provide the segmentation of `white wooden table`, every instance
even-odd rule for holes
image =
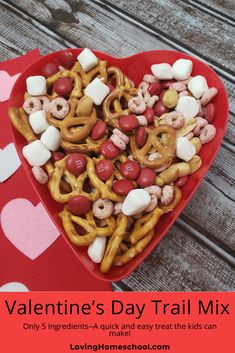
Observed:
[[[0,1],[0,25],[1,41],[0,61],[6,60],[22,54],[29,50],[38,47],[43,55],[65,47],[88,47],[106,52],[118,56],[127,56],[141,51],[157,49],[175,49],[195,56],[209,64],[221,77],[227,89],[230,102],[230,114],[228,128],[222,146],[214,163],[195,195],[180,217],[157,248],[134,273],[124,280],[113,285],[116,290],[155,291],[226,291],[235,290],[234,266],[235,262],[235,114],[234,74],[235,68],[235,0],[142,0],[96,1],[82,0],[78,1],[50,0],[37,1],[23,0]]]

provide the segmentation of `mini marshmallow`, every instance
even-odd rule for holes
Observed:
[[[105,97],[109,94],[110,90],[108,86],[103,83],[99,78],[95,78],[85,89],[85,95],[91,97],[94,103],[94,104],[99,105],[101,104]]]
[[[190,161],[194,156],[196,153],[196,149],[195,147],[190,141],[187,137],[178,137],[176,140],[176,156],[186,162]]]
[[[168,80],[173,78],[173,74],[171,65],[167,63],[164,63],[160,64],[155,64],[151,66],[151,70],[154,76],[159,79],[162,80]]]
[[[151,201],[151,198],[149,194],[146,190],[142,189],[136,189],[131,191],[130,191],[124,201],[122,207],[122,213],[126,215],[126,216],[130,216],[135,215],[140,213],[146,208],[147,208]]]
[[[31,76],[26,79],[27,92],[32,96],[35,96],[46,95],[47,91],[46,81],[45,77],[41,76]]]
[[[98,64],[98,58],[94,55],[92,51],[87,48],[86,48],[78,55],[77,59],[81,65],[83,70],[86,72],[90,70]]]
[[[175,109],[176,111],[181,113],[185,119],[190,119],[195,117],[198,113],[200,108],[198,102],[194,97],[186,96],[181,96],[179,99]]]
[[[44,110],[40,110],[29,115],[29,122],[35,134],[40,134],[46,130],[49,126],[49,125],[46,118],[46,113]]]
[[[104,255],[106,244],[106,237],[96,237],[94,241],[90,244],[88,248],[87,253],[91,260],[95,263],[100,263],[102,260]]]
[[[188,88],[195,98],[199,99],[205,92],[209,90],[205,77],[204,77],[200,75],[194,77],[189,81],[188,86]]]
[[[60,143],[61,138],[61,134],[59,130],[53,126],[51,124],[41,136],[41,141],[50,151],[54,151],[58,150]]]
[[[189,78],[191,74],[193,66],[193,64],[191,60],[184,59],[180,59],[176,61],[173,63],[172,68],[173,75],[176,80],[185,80]]]
[[[37,140],[23,147],[22,152],[23,155],[30,165],[34,167],[35,166],[43,166],[51,157],[51,153],[43,144],[40,140]]]

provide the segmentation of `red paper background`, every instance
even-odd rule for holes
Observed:
[[[29,259],[16,249],[7,239],[4,235],[0,226],[0,287],[6,283],[11,282],[20,282],[27,286],[30,290],[86,290],[90,291],[97,290],[111,290],[110,284],[98,280],[89,273],[78,261],[76,257],[67,245],[61,236],[53,243],[51,247],[40,256],[33,261]],[[13,176],[3,183],[0,183],[0,212],[6,203],[15,198],[25,198],[31,201],[35,206],[40,201],[31,186],[26,174],[21,166]],[[11,75],[15,75],[23,70],[41,55],[37,49],[18,58],[0,63],[0,70],[5,70]],[[11,129],[10,123],[7,114],[8,102],[0,103],[0,149],[2,149],[8,144],[12,142]]]

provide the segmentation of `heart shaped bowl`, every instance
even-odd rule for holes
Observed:
[[[79,267],[82,263],[93,275],[102,280],[109,281],[117,281],[122,279],[129,275],[151,252],[161,240],[187,204],[208,171],[214,159],[222,141],[226,128],[228,116],[228,98],[223,83],[214,71],[204,63],[192,57],[176,51],[155,50],[153,51],[143,52],[124,58],[119,58],[113,57],[105,53],[94,51],[95,55],[99,58],[108,61],[108,65],[118,66],[137,86],[141,82],[144,74],[151,73],[150,67],[153,64],[165,62],[171,64],[178,59],[183,58],[192,60],[193,64],[193,68],[192,77],[199,74],[206,77],[209,87],[215,86],[218,90],[218,94],[213,101],[216,107],[216,117],[213,123],[217,130],[216,137],[202,148],[199,155],[202,159],[202,165],[200,169],[189,177],[188,182],[182,188],[182,199],[178,206],[171,212],[162,216],[156,228],[154,237],[143,253],[138,256],[122,267],[112,267],[110,271],[106,274],[101,273],[98,265],[94,264],[88,257],[86,248],[77,247],[70,242],[62,226],[58,213],[62,210],[63,206],[53,200],[46,186],[38,183],[32,175],[30,167],[22,155],[22,148],[26,143],[23,137],[12,127],[13,135],[16,146],[23,165],[28,176],[22,188],[28,187],[29,179],[42,202],[67,243],[76,255],[80,263],[76,264],[79,277]],[[13,88],[9,101],[9,107],[21,107],[24,101],[23,97],[26,90],[26,77],[40,74],[43,66],[49,62],[54,62],[58,64],[57,58],[59,52],[55,52],[41,58],[28,67],[20,76],[17,80]],[[83,49],[69,49],[76,57]],[[63,254],[61,254],[61,261],[63,261]]]

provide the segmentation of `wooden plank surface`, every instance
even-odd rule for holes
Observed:
[[[111,12],[94,1],[67,2],[63,1],[51,1],[33,2],[26,0],[20,2],[20,9],[17,0],[9,2],[16,5],[16,9],[10,5],[3,2],[0,16],[1,44],[4,48],[1,58],[6,58],[11,55],[18,55],[32,48],[39,47],[43,54],[68,46],[86,46],[105,51],[118,56],[126,56],[142,50],[159,49],[170,49],[170,45],[157,35],[149,32],[115,12]],[[190,226],[187,233],[191,235],[192,248],[202,249],[202,257],[206,252],[211,253],[204,245],[198,243],[194,236],[196,229],[209,239],[216,240],[220,244],[234,250],[235,219],[234,190],[234,172],[235,158],[233,152],[235,137],[234,117],[231,116],[225,142],[219,153],[213,166],[189,205],[183,215]],[[229,91],[232,113],[235,112],[234,101],[234,89],[229,80],[224,79]],[[177,224],[170,230],[182,236],[181,228]],[[214,267],[221,261],[214,253],[211,260]],[[149,259],[155,269],[156,251]],[[186,257],[190,258],[190,246],[185,246]],[[146,281],[146,289],[152,290],[153,284]],[[197,285],[203,287],[203,279],[199,276]],[[228,267],[228,277],[232,278],[231,268]],[[202,196],[206,207],[198,207],[202,202]],[[138,290],[138,279],[135,285],[135,290]],[[204,229],[200,229],[199,224],[204,224]],[[204,260],[200,258],[198,270],[200,269],[200,263]],[[171,254],[174,258],[174,247]],[[208,222],[208,217],[214,221]],[[221,219],[227,225],[221,224]],[[132,286],[133,277],[129,285]],[[123,284],[127,285],[129,279]],[[169,290],[174,290],[171,285]],[[8,29],[14,27],[14,31]],[[169,257],[165,261],[169,261]]]
[[[149,288],[154,291],[229,291],[235,289],[235,276],[230,276],[234,272],[233,268],[224,261],[216,256],[210,251],[199,243],[196,243],[184,230],[172,227],[165,238],[161,242],[156,250],[147,258],[143,264],[139,266],[135,272],[118,284],[120,288],[124,290],[145,291]]]
[[[225,23],[227,19],[233,22],[234,24],[235,20],[235,1],[233,0],[186,0],[186,2],[188,2],[195,6],[199,6],[198,7],[203,9],[203,11],[210,10],[212,14],[217,15],[224,19]]]
[[[180,42],[184,47],[189,47],[196,53],[200,53],[203,57],[207,57],[210,61],[224,68],[229,72],[235,71],[235,67],[234,48],[233,48],[235,33],[235,28],[227,23],[205,13],[188,3],[178,0],[145,0],[139,1],[131,0],[127,1],[123,0],[118,1],[114,0],[103,1],[104,2],[112,4],[151,26],[168,37],[174,38],[175,42]]]

